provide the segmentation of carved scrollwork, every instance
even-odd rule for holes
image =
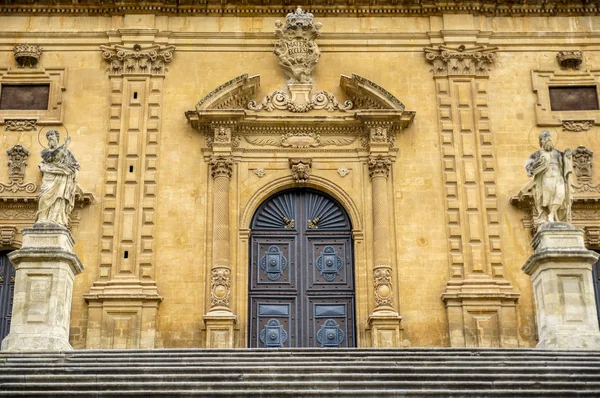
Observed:
[[[4,248],[13,248],[20,247],[21,243],[16,241],[17,233],[18,230],[16,226],[5,225],[0,227],[0,246]]]
[[[563,120],[562,123],[563,130],[567,131],[578,132],[587,131],[591,129],[594,125],[594,120]]]
[[[145,48],[137,44],[130,48],[121,45],[109,46],[100,46],[103,59],[110,63],[110,72],[113,74],[140,74],[163,75],[165,72],[165,65],[172,61],[175,47],[171,45],[162,47],[155,45]]]
[[[229,307],[230,303],[230,288],[231,290],[230,269],[223,267],[214,267],[211,272],[211,307],[219,307],[217,306]]]
[[[585,181],[589,182],[591,180],[593,171],[593,151],[583,146],[579,146],[574,149],[572,153],[572,157],[575,175],[577,176],[577,180],[581,182]]]
[[[9,183],[0,183],[0,193],[7,191],[14,193],[21,191],[28,193],[32,193],[37,190],[37,186],[34,182],[23,183],[29,152],[26,148],[19,144],[18,144],[6,150],[9,158],[8,165]]]
[[[376,307],[387,306],[391,307],[393,303],[391,284],[391,270],[388,268],[376,268],[374,272],[374,283],[375,303]]]
[[[296,113],[304,113],[313,110],[319,110],[324,109],[330,112],[338,110],[344,112],[353,109],[353,103],[348,100],[342,105],[333,94],[327,91],[319,91],[313,94],[309,102],[302,102],[294,101],[285,91],[277,90],[266,95],[259,105],[254,101],[248,102],[248,109],[257,112],[263,110],[270,112],[276,110],[287,110]]]
[[[37,127],[36,124],[38,122],[34,119],[5,119],[5,131],[36,131]]]

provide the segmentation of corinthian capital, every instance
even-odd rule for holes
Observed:
[[[372,179],[376,177],[382,177],[386,178],[388,177],[392,162],[388,158],[384,158],[383,156],[379,155],[376,157],[372,157],[374,156],[369,157],[367,164],[369,168],[369,174]]]
[[[432,71],[434,75],[438,76],[459,75],[472,75],[474,76],[487,75],[489,68],[495,61],[497,48],[488,48],[481,46],[470,48],[466,48],[463,44],[457,48],[452,48],[445,46],[441,46],[438,48],[429,47],[424,49],[426,60],[433,65]]]
[[[231,157],[219,156],[215,156],[210,159],[211,173],[213,178],[224,177],[231,178],[233,166],[233,160]]]

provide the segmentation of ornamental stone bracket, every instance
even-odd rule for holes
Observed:
[[[165,74],[166,69],[166,65],[172,61],[175,48],[173,45],[162,46],[155,44],[148,46],[143,46],[139,44],[134,44],[130,46],[122,45],[118,45],[108,46],[104,45],[100,46],[102,53],[102,58],[106,61],[110,63],[109,73],[113,75],[129,74],[152,75],[160,76]]]
[[[467,75],[477,75],[475,76],[487,75],[490,67],[495,61],[496,57],[495,53],[498,49],[494,47],[486,47],[480,46],[469,48],[462,45],[456,48],[445,46],[439,46],[438,48],[430,47],[424,49],[426,60],[432,64],[432,72],[434,76]]]
[[[14,56],[19,68],[36,68],[39,60],[42,53],[42,48],[38,45],[22,43],[14,46],[13,49]]]

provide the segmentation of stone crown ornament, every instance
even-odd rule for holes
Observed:
[[[26,68],[24,67],[32,68],[36,67],[42,52],[41,47],[37,45],[25,44],[18,44],[13,47],[14,56],[20,68]]]
[[[297,83],[304,84],[312,82],[312,71],[320,58],[320,51],[314,39],[319,36],[319,30],[323,24],[319,23],[313,23],[314,17],[312,13],[305,13],[299,6],[294,13],[289,13],[286,17],[285,25],[280,21],[276,21],[275,25],[278,28],[275,33],[279,39],[276,43],[274,52],[279,58],[279,63],[282,67],[291,84]]]

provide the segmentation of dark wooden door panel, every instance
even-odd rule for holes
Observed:
[[[252,232],[250,240],[250,281],[249,285],[250,311],[250,346],[267,348],[288,347],[355,347],[354,329],[354,285],[351,228],[348,216],[340,205],[329,197],[319,192],[306,189],[285,191],[271,198],[258,208],[252,223]]]
[[[7,256],[8,252],[1,252],[0,255],[0,341],[9,334],[14,292],[14,283],[15,271]]]

